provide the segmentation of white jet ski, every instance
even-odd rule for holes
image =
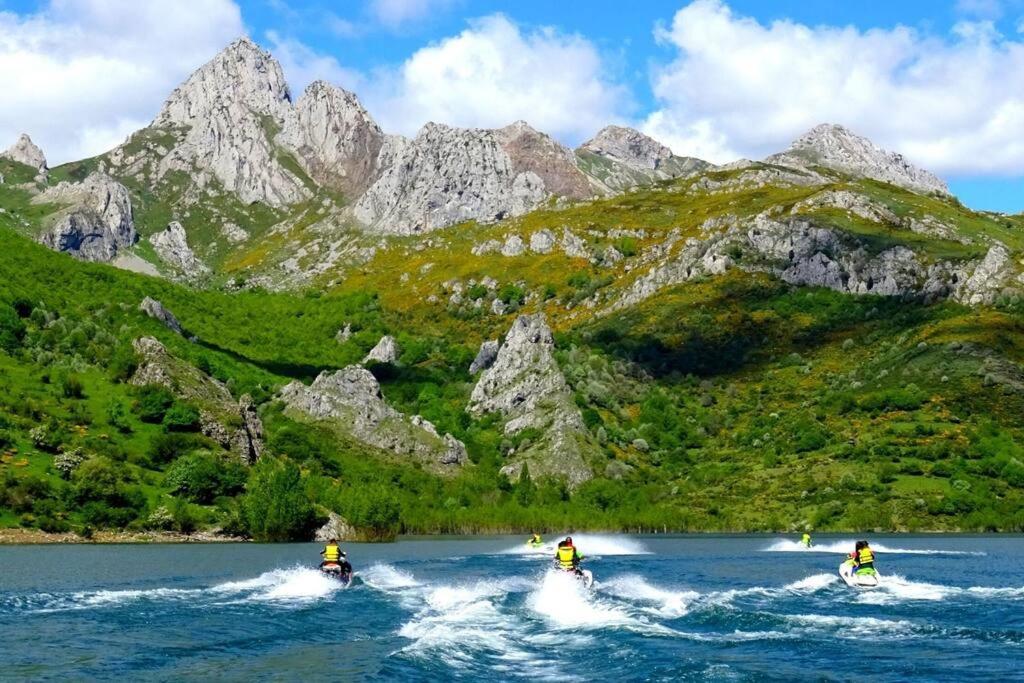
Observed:
[[[581,569],[577,575],[577,577],[583,584],[586,589],[590,589],[593,588],[594,582],[594,578],[593,573],[589,570]]]
[[[876,570],[872,573],[859,574],[854,571],[854,565],[849,561],[845,561],[839,567],[839,575],[848,586],[861,589],[877,588],[880,584],[880,576]]]

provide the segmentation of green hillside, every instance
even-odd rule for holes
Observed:
[[[393,238],[365,265],[323,274],[306,292],[199,290],[55,254],[29,240],[48,214],[8,181],[0,190],[0,408],[0,525],[85,533],[100,528],[189,530],[208,527],[273,540],[304,537],[333,510],[374,538],[401,532],[461,532],[575,528],[668,530],[911,529],[1024,531],[1024,371],[1024,309],[1009,299],[989,308],[846,294],[785,284],[770,274],[735,270],[662,289],[637,304],[612,311],[611,305],[643,272],[633,259],[674,231],[682,238],[697,235],[707,220],[725,213],[752,215],[776,206],[783,213],[821,188],[750,188],[716,194],[689,192],[689,180],[566,208],[553,207],[493,226],[464,225],[437,232],[425,246],[412,238]],[[481,341],[503,335],[517,313],[544,310],[556,333],[557,357],[593,443],[594,479],[571,491],[560,480],[508,479],[499,472],[509,453],[537,436],[526,430],[508,438],[496,417],[475,420],[465,410],[475,380],[467,371]],[[466,443],[473,464],[445,479],[396,457],[284,416],[274,395],[285,383],[358,362],[383,334],[395,335],[403,352],[396,366],[373,366],[386,400],[405,414],[422,416]],[[259,404],[266,434],[266,454],[250,468],[198,432],[197,407],[164,390],[128,384],[136,364],[132,340],[156,336],[172,354]],[[848,214],[813,212],[814,218],[877,250],[902,243],[933,259],[978,259],[993,238],[1016,250],[1021,244],[1019,220],[972,213],[953,202],[864,181],[836,185],[870,195],[898,215],[934,215],[957,227],[970,243],[881,226]],[[473,244],[548,227],[585,234],[589,247],[623,254],[621,263],[592,263],[560,253],[470,257]],[[146,295],[159,300],[180,319],[191,342],[138,311]],[[473,285],[458,304],[447,298],[445,282],[497,279],[495,292]],[[484,314],[494,298],[505,304],[503,314]],[[342,344],[334,336],[347,323],[354,333]]]

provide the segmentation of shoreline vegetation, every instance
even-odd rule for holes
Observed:
[[[198,531],[188,534],[170,531],[144,531],[98,530],[87,536],[71,532],[57,533],[30,528],[0,528],[0,546],[23,545],[52,545],[73,544],[78,545],[215,544],[266,543],[252,538],[222,533],[217,530]],[[570,533],[654,536],[662,535],[707,536],[762,536],[767,537],[792,536],[796,541],[803,531],[699,530],[631,530],[581,529],[573,528]],[[403,539],[485,537],[527,535],[531,532],[512,529],[499,529],[473,532],[447,532],[402,534],[388,539],[350,538],[340,539],[345,543],[391,543]],[[942,534],[957,535],[1013,536],[1013,532],[984,532],[942,529],[917,529],[913,530],[872,530],[872,534],[907,536]],[[820,535],[831,536],[843,534],[865,534],[864,530],[831,530],[818,532]],[[540,533],[553,539],[565,531],[540,530]],[[271,541],[271,543],[296,543],[304,541]]]

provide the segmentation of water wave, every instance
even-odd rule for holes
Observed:
[[[582,554],[589,557],[643,555],[651,554],[641,542],[637,540],[618,536],[606,535],[579,534],[573,536],[574,543]],[[532,555],[549,556],[555,554],[557,542],[565,537],[559,537],[538,548],[531,547],[525,542],[504,550],[501,554]]]
[[[760,552],[792,552],[815,553],[835,553],[846,554],[854,550],[856,540],[851,540],[830,541],[822,543],[815,543],[810,547],[806,547],[799,541],[788,539],[778,539],[765,548],[761,548]],[[871,548],[878,553],[925,555],[942,555],[983,556],[987,554],[979,551],[962,551],[954,550],[891,548],[881,543],[872,543]]]

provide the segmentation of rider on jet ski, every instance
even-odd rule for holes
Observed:
[[[854,551],[850,556],[855,565],[854,569],[855,573],[862,574],[875,574],[874,561],[875,557],[873,551],[866,540],[856,542]]]
[[[577,574],[582,574],[578,564],[585,558],[578,552],[578,550],[573,544],[572,537],[566,537],[564,541],[559,542],[555,557],[557,565],[560,569]]]
[[[323,557],[323,561],[319,564],[321,568],[329,564],[335,564],[341,566],[344,570],[344,565],[348,564],[346,557],[346,553],[340,550],[337,539],[331,538],[320,553]]]
[[[543,541],[540,535],[534,532],[531,537],[527,542],[527,546],[528,545],[535,548],[543,545]]]

